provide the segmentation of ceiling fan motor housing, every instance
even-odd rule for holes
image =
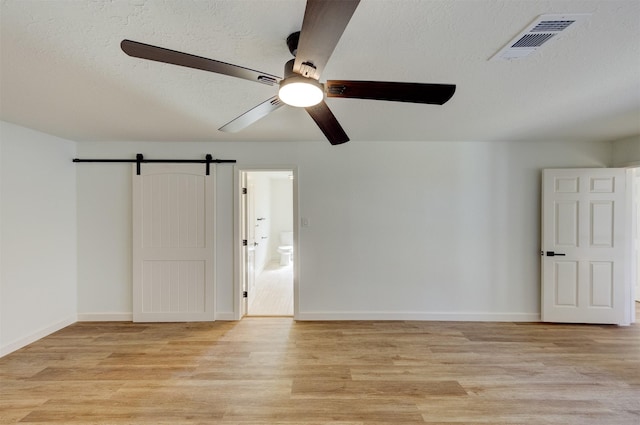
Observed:
[[[286,79],[299,74],[298,74],[293,71],[293,67],[295,62],[295,59],[290,59],[292,60],[287,61],[284,66],[284,79]]]
[[[299,74],[305,77],[310,78],[318,79],[316,72],[317,69],[312,62],[302,62],[301,67]],[[300,31],[291,34],[287,37],[286,42],[289,50],[294,57],[298,56],[297,55],[298,44],[300,35]],[[285,64],[285,79],[291,76],[294,65],[295,60],[291,60]]]
[[[296,57],[300,33],[300,31],[291,34],[287,37],[286,42],[289,50],[291,54],[295,57]]]
[[[306,78],[314,78],[315,74],[316,68],[312,63],[308,62],[304,62],[301,66],[300,73],[297,73],[293,71],[294,64],[296,59],[292,59],[285,63],[284,70],[284,80],[294,76],[302,76]]]

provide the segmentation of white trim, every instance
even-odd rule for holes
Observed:
[[[133,313],[119,313],[115,312],[113,313],[78,313],[78,322],[106,322],[110,321],[117,322],[133,322]],[[228,321],[236,320],[234,316],[234,312],[223,312],[215,314],[215,320],[219,320]]]
[[[633,208],[632,206],[632,218],[634,230],[633,236],[632,238],[634,242],[632,249],[632,263],[633,269],[631,285],[634,289],[633,299],[638,302],[640,302],[640,257],[638,254],[640,251],[640,167],[635,169],[635,173],[632,178],[632,199]],[[635,304],[631,311],[634,313],[633,322],[635,322],[637,318],[635,316]]]
[[[298,167],[293,165],[254,166],[245,165],[234,165],[234,210],[233,214],[234,224],[234,305],[233,320],[238,320],[242,319],[242,299],[241,295],[242,289],[242,283],[241,278],[243,265],[241,264],[242,252],[241,238],[242,240],[240,217],[241,211],[241,201],[240,192],[241,174],[244,172],[266,172],[291,171],[293,176],[293,216],[294,250],[293,256],[296,260],[293,265],[294,270],[293,273],[294,319],[298,320],[299,310],[299,275],[300,271],[299,234],[300,221],[299,216],[299,187],[298,183],[299,177]]]
[[[115,312],[111,313],[78,313],[78,322],[91,322],[114,321],[126,321],[130,322],[133,321],[133,313],[121,313]]]
[[[349,320],[357,320],[362,321],[375,320],[396,321],[394,320],[413,321],[476,321],[480,322],[484,321],[489,322],[540,322],[540,313],[512,313],[466,312],[300,312],[295,320],[304,321]]]
[[[235,312],[220,312],[215,314],[215,320],[226,321],[233,321],[237,320],[235,317]]]
[[[66,327],[75,323],[77,318],[73,316],[44,328],[30,335],[18,339],[4,346],[0,347],[0,357],[7,355],[43,338]]]
[[[625,309],[625,321],[623,324],[628,325],[636,322],[635,311],[635,294],[637,261],[635,248],[636,240],[635,226],[637,219],[634,217],[636,214],[634,202],[635,202],[635,183],[634,185],[635,171],[634,167],[626,170],[626,194],[625,229],[625,234],[631,236],[627,238],[625,253],[625,289],[628,294],[629,299]]]

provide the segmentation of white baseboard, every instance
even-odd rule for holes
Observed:
[[[133,321],[133,313],[78,313],[78,322],[88,322],[117,321]],[[235,320],[234,313],[232,312],[227,312],[225,313],[216,313],[215,318],[216,320],[227,321],[231,321]]]
[[[4,356],[20,349],[38,340],[62,329],[76,322],[76,317],[74,316],[66,319],[44,328],[30,335],[18,339],[10,343],[0,347],[0,357]]]
[[[332,321],[343,320],[347,321],[356,320],[386,320],[391,321],[395,320],[412,321],[473,321],[496,322],[540,322],[540,314],[536,313],[484,313],[448,312],[300,312],[294,319],[301,321]]]
[[[215,320],[226,321],[236,321],[234,312],[222,312],[220,313],[216,313],[215,316]]]
[[[133,313],[78,313],[78,322],[90,322],[94,321],[98,322],[103,321],[133,321]]]

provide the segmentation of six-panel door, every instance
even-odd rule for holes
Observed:
[[[624,324],[626,293],[624,278],[625,240],[625,171],[621,169],[552,169],[543,171],[542,243],[542,320],[550,322],[594,323]]]

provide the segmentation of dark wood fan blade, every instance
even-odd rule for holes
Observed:
[[[220,131],[229,132],[237,132],[245,128],[272,112],[286,104],[281,101],[277,95],[276,95],[253,108],[219,128]]]
[[[432,84],[389,82],[361,81],[328,80],[325,84],[327,97],[357,98],[379,100],[419,103],[442,105],[448,101],[453,95],[456,89],[456,85],[440,84]]]
[[[182,66],[221,74],[244,79],[270,85],[277,85],[282,78],[280,77],[236,65],[172,50],[129,40],[123,40],[121,43],[122,50],[129,56]]]
[[[360,0],[307,0],[307,2],[294,65],[294,72],[304,75],[301,71],[301,65],[306,62],[312,63],[316,67],[314,75],[305,75],[312,78],[318,79],[335,48],[354,12]]]
[[[342,144],[350,140],[345,132],[325,102],[321,101],[319,104],[305,108],[306,110],[321,130],[332,145]]]

